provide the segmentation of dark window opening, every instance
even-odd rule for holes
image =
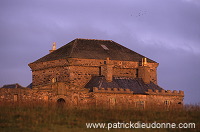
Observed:
[[[138,69],[136,69],[136,76],[138,79]]]
[[[64,102],[66,101],[62,98],[61,98],[57,100],[57,103],[62,104],[66,103]]]
[[[164,104],[168,106],[170,105],[170,101],[168,100],[166,100],[165,102],[164,100]]]
[[[64,108],[65,102],[66,101],[62,98],[61,98],[57,100],[57,104],[58,108]]]
[[[101,67],[99,67],[99,76],[101,76],[102,70],[101,72]]]

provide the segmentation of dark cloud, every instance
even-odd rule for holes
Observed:
[[[158,70],[159,85],[166,89],[176,90],[183,90],[186,92],[185,103],[196,103],[200,101],[198,97],[200,92],[199,86],[200,71],[198,67],[200,64],[200,25],[200,2],[196,0],[152,0],[148,1],[142,0],[138,0],[134,1],[130,0],[118,0],[114,2],[103,0],[86,0],[82,1],[70,0],[36,0],[32,1],[22,0],[15,1],[11,0],[0,0],[0,34],[1,42],[0,55],[1,63],[0,68],[1,78],[0,85],[18,82],[26,87],[31,81],[31,72],[27,64],[45,55],[51,47],[52,42],[56,41],[59,47],[76,38],[110,39],[115,41],[160,63]]]

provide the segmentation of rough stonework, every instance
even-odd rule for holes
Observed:
[[[34,101],[45,102],[64,102],[67,106],[82,107],[94,106],[110,108],[136,108],[140,109],[149,108],[156,106],[162,108],[177,108],[182,107],[184,95],[183,91],[175,91],[165,90],[157,85],[157,71],[158,63],[135,52],[113,41],[109,40],[78,39],[77,39],[76,39],[56,50],[56,44],[54,43],[50,53],[34,62],[29,64],[32,71],[32,84],[26,88],[19,85],[20,84],[4,85],[0,90],[0,102],[25,102],[29,101],[34,102]]]

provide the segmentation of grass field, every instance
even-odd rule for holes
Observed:
[[[200,131],[200,106],[189,105],[184,107],[186,108],[179,110],[172,110],[168,111],[164,110],[134,110],[106,109],[95,108],[85,109],[71,109],[63,107],[62,108],[53,106],[42,105],[42,104],[17,105],[9,104],[11,105],[0,104],[0,132],[41,132],[66,132],[70,131],[74,132],[79,131],[108,131],[107,129],[96,129],[92,128],[90,129],[86,128],[86,123],[106,123],[129,122],[138,122],[138,121],[146,123],[152,123],[155,121],[161,123],[195,123],[195,129],[133,129],[110,129],[109,131],[168,131]]]

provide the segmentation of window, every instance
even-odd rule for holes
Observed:
[[[17,102],[18,100],[18,94],[15,94],[14,97],[14,102]]]
[[[138,69],[136,69],[136,76],[138,79]]]
[[[164,101],[165,109],[168,110],[169,110],[170,106],[170,102],[171,103],[169,100],[165,100],[167,101]]]
[[[136,103],[136,107],[139,109],[144,109],[145,107],[145,101],[137,101]]]
[[[109,99],[110,107],[111,107],[115,106],[116,102],[116,99],[115,98],[111,98]]]
[[[101,45],[103,49],[104,48],[106,50],[110,50],[105,46],[107,45]]]
[[[102,74],[102,67],[99,67],[99,76],[103,75]]]
[[[168,106],[170,105],[170,101],[168,100],[166,100],[165,102],[164,100],[164,104]]]

